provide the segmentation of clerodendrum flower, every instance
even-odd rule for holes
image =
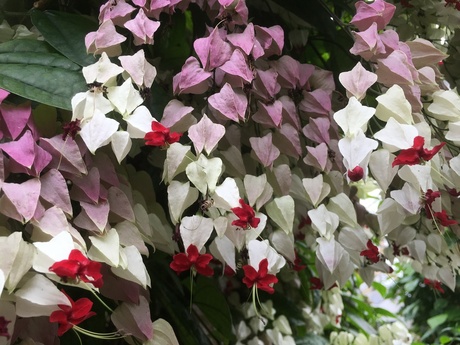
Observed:
[[[153,131],[146,133],[144,138],[147,146],[164,147],[173,143],[178,142],[182,134],[175,132],[171,133],[169,128],[165,127],[160,123],[156,121],[152,121],[151,127]]]
[[[351,181],[356,182],[362,179],[364,175],[364,171],[362,167],[358,166],[356,166],[356,167],[352,169],[347,171],[347,173],[348,177]]]
[[[170,268],[174,270],[178,274],[185,271],[191,269],[196,272],[202,275],[207,276],[212,276],[214,273],[213,269],[208,265],[213,258],[212,254],[200,254],[197,247],[191,243],[187,249],[187,254],[181,253],[174,255],[173,260],[170,264]]]
[[[434,212],[433,215],[436,220],[439,221],[442,226],[448,226],[457,224],[457,221],[449,218],[449,217],[446,212],[446,210],[443,210],[439,212]]]
[[[276,276],[272,274],[268,274],[268,259],[264,259],[259,262],[259,267],[257,272],[255,268],[250,265],[243,266],[243,268],[245,275],[243,279],[243,283],[249,288],[256,286],[256,288],[267,292],[271,294],[274,293],[274,289],[272,285],[278,282],[278,280]]]
[[[231,209],[232,211],[239,219],[233,221],[232,224],[236,226],[245,230],[252,228],[257,228],[260,222],[260,218],[255,217],[255,213],[253,208],[249,205],[245,203],[243,199],[240,199],[239,202],[242,207],[235,207]]]
[[[368,240],[367,245],[367,249],[360,252],[360,256],[364,256],[368,261],[372,263],[376,263],[379,262],[380,259],[378,247],[373,244],[371,240]]]
[[[58,305],[60,309],[52,312],[49,318],[50,322],[54,323],[55,321],[59,324],[57,336],[61,336],[65,333],[70,329],[79,324],[90,317],[96,315],[96,313],[91,311],[92,306],[93,302],[87,298],[81,298],[74,302],[62,289],[61,291],[65,294],[69,300],[72,306],[62,305]]]
[[[68,259],[54,263],[49,269],[65,281],[70,280],[78,282],[80,280],[84,282],[93,284],[97,288],[102,287],[103,283],[102,275],[100,271],[102,266],[100,262],[90,260],[86,257],[78,250],[76,248],[70,252]]]
[[[401,150],[398,156],[394,160],[392,164],[393,167],[397,165],[414,165],[422,163],[422,162],[431,160],[440,150],[446,143],[444,141],[430,150],[423,147],[426,140],[421,136],[416,136],[414,139],[413,146],[410,148]]]
[[[444,293],[445,292],[441,285],[440,281],[435,280],[431,280],[426,278],[424,280],[424,284],[431,287],[431,288],[440,292],[440,293]]]

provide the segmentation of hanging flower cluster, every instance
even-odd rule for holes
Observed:
[[[320,333],[327,324],[340,327],[344,307],[340,291],[356,271],[370,287],[376,271],[391,273],[395,257],[403,256],[426,279],[425,284],[442,293],[441,283],[454,291],[460,253],[442,234],[458,234],[456,188],[460,182],[460,98],[455,90],[446,88],[437,64],[447,56],[426,39],[404,39],[388,26],[394,15],[410,8],[381,0],[356,2],[356,13],[352,20],[354,43],[349,51],[362,61],[337,77],[347,94],[343,107],[333,100],[336,88],[332,73],[283,54],[285,36],[281,26],[262,27],[251,22],[245,0],[196,1],[196,6],[208,15],[213,26],[193,42],[193,53],[168,83],[174,98],[156,115],[147,103],[157,70],[148,60],[142,46],[155,44],[154,35],[161,25],[160,16],[187,10],[190,1],[108,1],[100,7],[99,29],[86,35],[87,52],[100,56],[97,62],[82,69],[88,90],[72,97],[72,117],[55,136],[42,137],[31,118],[31,105],[0,105],[4,137],[0,145],[0,212],[6,218],[27,226],[27,238],[5,221],[0,240],[0,251],[13,260],[0,263],[0,287],[15,295],[15,301],[0,299],[8,308],[8,314],[0,315],[0,336],[10,339],[19,320],[32,323],[37,316],[49,320],[48,332],[57,338],[71,329],[95,335],[77,326],[94,315],[92,300],[85,297],[74,300],[64,286],[90,291],[107,310],[116,332],[107,337],[132,336],[142,343],[154,342],[155,332],[150,318],[148,288],[152,283],[142,256],[149,256],[149,246],[167,254],[172,272],[190,272],[191,282],[199,284],[204,279],[218,279],[225,295],[253,297],[251,308],[237,302],[240,315],[233,326],[239,344],[260,344],[263,336],[278,344],[295,344],[290,322],[258,300],[259,295],[300,290],[300,284],[311,281],[305,290],[322,297],[316,307],[299,303],[302,317]],[[376,214],[369,214],[357,200],[355,190],[371,179],[383,193]],[[379,329],[379,338],[407,342],[411,339],[405,328],[396,323]],[[125,157],[151,164],[158,193],[146,171],[135,171]],[[122,56],[121,44],[128,39],[116,31],[128,32],[138,53]],[[34,327],[21,327],[12,341],[36,337]],[[301,265],[299,253],[310,252],[314,265]],[[332,344],[355,337],[349,334],[332,333]],[[372,108],[366,100],[370,90],[379,93]],[[166,333],[176,339],[170,325]],[[108,299],[114,310],[98,296]],[[261,318],[270,320],[270,329]]]

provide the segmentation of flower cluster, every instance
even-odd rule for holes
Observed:
[[[345,307],[340,292],[355,272],[370,286],[376,271],[390,274],[396,257],[404,256],[432,289],[443,292],[442,284],[454,291],[460,267],[460,251],[443,237],[446,232],[458,235],[456,214],[460,203],[454,190],[460,183],[460,98],[457,91],[447,88],[438,65],[447,55],[427,39],[405,39],[388,26],[393,17],[409,11],[409,4],[396,6],[383,0],[357,1],[351,24],[354,43],[349,52],[361,59],[352,69],[337,76],[346,94],[342,105],[333,98],[337,88],[333,73],[283,54],[285,38],[282,26],[263,27],[251,22],[245,0],[195,1],[193,7],[206,13],[211,24],[193,43],[193,52],[174,76],[161,72],[159,77],[172,94],[162,110],[147,101],[158,96],[151,92],[157,72],[144,45],[154,45],[154,33],[164,25],[159,19],[188,9],[191,1],[108,0],[100,9],[98,30],[85,36],[87,51],[100,56],[94,64],[82,68],[88,90],[72,97],[72,116],[60,132],[44,138],[33,121],[31,104],[9,105],[7,92],[1,92],[0,195],[0,249],[10,260],[0,263],[0,287],[15,295],[15,300],[0,298],[9,314],[0,315],[0,337],[35,338],[34,327],[15,326],[42,316],[48,319],[50,334],[57,338],[71,329],[86,332],[77,325],[94,316],[92,299],[84,297],[74,300],[67,291],[90,291],[106,308],[116,332],[109,336],[129,335],[146,344],[155,341],[154,323],[150,321],[149,288],[153,284],[164,304],[173,299],[161,284],[161,273],[152,282],[143,257],[151,254],[149,269],[170,269],[178,274],[173,283],[180,282],[188,271],[191,285],[214,279],[232,302],[253,295],[253,305],[238,303],[234,307],[242,314],[232,327],[237,344],[260,344],[264,338],[276,344],[295,344],[288,318],[280,315],[259,296],[277,295],[293,299],[306,323],[319,334],[328,323],[339,328]],[[403,344],[413,340],[403,325],[396,323],[380,327],[378,335],[369,337],[333,332],[331,343],[371,344],[396,340]],[[370,180],[382,193],[377,213],[370,213],[359,203],[358,194]],[[318,305],[308,305],[298,291],[321,297]],[[135,45],[135,55],[122,55],[121,43]],[[160,322],[161,331],[176,339],[170,326]],[[15,224],[24,225],[24,234],[15,230]],[[308,254],[312,265],[300,265]],[[452,11],[451,1],[442,8]],[[153,249],[166,253],[153,256]],[[197,293],[190,289],[192,303]],[[129,40],[116,30],[130,34]],[[183,281],[178,288],[183,296]]]

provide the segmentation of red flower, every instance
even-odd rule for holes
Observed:
[[[68,259],[54,263],[49,269],[65,281],[69,279],[78,282],[79,280],[93,284],[97,289],[103,286],[102,274],[100,272],[102,266],[100,262],[90,260],[86,257],[78,250],[75,249],[70,252]]]
[[[310,290],[321,290],[324,286],[320,278],[316,277],[311,277],[310,280],[311,285]]]
[[[163,147],[173,143],[178,142],[182,134],[176,132],[170,133],[170,129],[164,126],[160,123],[156,121],[152,121],[151,127],[152,131],[145,134],[144,140],[146,140],[146,145],[150,146]]]
[[[347,174],[349,179],[354,182],[356,182],[362,179],[364,174],[363,168],[359,166],[357,166],[351,170],[348,170]]]
[[[440,211],[442,212],[434,212],[434,214],[433,215],[436,220],[440,222],[440,224],[444,226],[448,226],[457,224],[457,221],[450,219],[445,210]]]
[[[434,192],[433,190],[429,189],[428,189],[425,194],[424,198],[425,202],[425,212],[428,219],[432,219],[433,212],[431,206],[435,199],[441,196],[440,192],[438,191]]]
[[[431,150],[423,148],[425,140],[422,136],[416,136],[414,139],[414,143],[412,147],[408,149],[404,149],[400,151],[399,155],[395,158],[392,164],[393,167],[397,165],[414,165],[419,164],[424,161],[428,161],[433,158],[433,156],[439,152],[441,148],[446,144],[443,142],[432,149]]]
[[[240,199],[239,202],[242,207],[236,207],[231,209],[232,211],[239,219],[232,222],[232,225],[234,225],[245,230],[251,228],[257,228],[260,222],[260,218],[255,217],[255,213],[252,207],[245,203],[243,199]]]
[[[96,313],[91,311],[93,303],[87,298],[83,298],[73,301],[62,289],[61,291],[65,294],[69,300],[72,306],[62,305],[58,305],[61,310],[57,310],[51,313],[49,317],[50,322],[54,323],[55,322],[59,323],[58,332],[58,336],[62,336],[66,332],[74,326],[75,326],[92,316],[96,315]]]
[[[455,197],[459,197],[460,195],[460,191],[456,191],[458,190],[455,188],[450,188],[446,187],[447,192],[452,196]]]
[[[393,242],[392,245],[393,251],[393,255],[396,256],[404,256],[402,255],[408,256],[410,255],[409,251],[407,247],[402,247],[396,244],[396,242]]]
[[[299,230],[303,228],[304,226],[308,226],[312,224],[312,222],[309,216],[308,215],[305,217],[301,217],[301,219],[300,221],[297,229]]]
[[[304,270],[306,267],[306,265],[304,265],[303,266],[302,261],[298,255],[297,251],[295,251],[295,259],[293,263],[294,264],[292,268],[293,268],[293,270],[298,272]]]
[[[212,276],[214,273],[213,269],[208,265],[213,258],[212,254],[200,254],[196,246],[192,244],[187,248],[187,256],[185,253],[181,253],[174,255],[173,260],[170,264],[170,268],[174,270],[178,274],[185,271],[191,269],[202,275],[207,276]]]
[[[362,256],[366,257],[367,260],[372,263],[376,263],[380,261],[380,256],[379,252],[378,247],[373,244],[371,240],[368,240],[367,245],[367,249],[360,252],[360,256]]]
[[[440,293],[444,293],[445,292],[441,285],[440,281],[434,280],[430,280],[426,278],[424,280],[424,284],[431,287],[431,288],[440,292]]]
[[[6,337],[8,341],[9,340],[11,336],[10,335],[8,332],[7,325],[12,321],[7,320],[2,316],[0,316],[0,337]]]
[[[80,125],[80,121],[79,119],[75,119],[77,120],[66,123],[63,125],[63,129],[62,140],[65,140],[69,135],[74,140],[77,133],[77,132],[81,130]]]
[[[268,292],[273,295],[274,291],[272,284],[279,282],[276,276],[272,274],[268,274],[268,259],[264,259],[259,262],[259,268],[257,272],[251,265],[247,265],[243,266],[243,268],[245,275],[243,279],[243,284],[244,282],[249,289],[255,285],[258,289]]]

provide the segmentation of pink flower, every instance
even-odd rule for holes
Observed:
[[[85,44],[87,49],[87,53],[100,54],[105,51],[109,57],[113,56],[117,56],[121,55],[122,49],[120,44],[126,40],[126,37],[122,35],[117,33],[114,24],[111,20],[105,20],[100,26],[96,32],[91,32],[86,35],[85,40]]]
[[[356,14],[352,19],[350,23],[354,25],[361,31],[365,30],[374,23],[376,23],[378,30],[383,30],[390,21],[394,14],[396,8],[394,5],[387,2],[383,0],[376,0],[371,3],[367,3],[363,1],[359,1],[355,2]]]
[[[59,324],[57,336],[61,336],[65,333],[70,329],[92,316],[96,315],[96,313],[91,311],[92,306],[93,302],[87,298],[83,298],[73,301],[62,289],[61,291],[65,294],[69,300],[72,306],[62,305],[58,305],[61,310],[53,311],[49,317],[50,322],[54,323],[55,321]]]
[[[174,270],[178,274],[185,271],[191,269],[202,275],[207,276],[212,276],[214,273],[213,269],[208,265],[213,258],[212,254],[200,254],[197,247],[191,243],[187,249],[187,254],[181,253],[174,255],[173,260],[170,264],[170,268]]]
[[[255,217],[255,213],[252,207],[245,203],[243,199],[240,199],[239,202],[242,207],[236,207],[231,209],[232,211],[239,219],[233,221],[231,225],[234,225],[245,230],[252,228],[257,228],[260,222],[260,218]]]
[[[259,267],[257,272],[251,265],[247,265],[243,266],[243,268],[245,275],[243,279],[243,283],[249,288],[253,287],[254,285],[259,289],[267,292],[273,295],[274,291],[272,284],[279,282],[275,275],[271,274],[268,274],[268,259],[264,259],[259,262]]]
[[[49,269],[65,281],[69,279],[75,281],[81,281],[93,284],[97,289],[103,286],[102,274],[100,272],[102,266],[100,262],[94,261],[87,259],[79,250],[75,249],[71,251],[67,260],[62,260],[53,264]]]
[[[149,19],[145,14],[143,9],[140,9],[138,13],[135,18],[131,20],[126,22],[124,26],[131,31],[134,37],[134,45],[153,44],[154,40],[152,39],[154,34],[160,26],[160,22]]]
[[[152,121],[151,127],[153,131],[146,133],[144,138],[146,141],[146,145],[151,146],[165,147],[173,143],[178,142],[182,134],[176,132],[170,133],[170,129],[164,126],[160,123],[156,121]]]

